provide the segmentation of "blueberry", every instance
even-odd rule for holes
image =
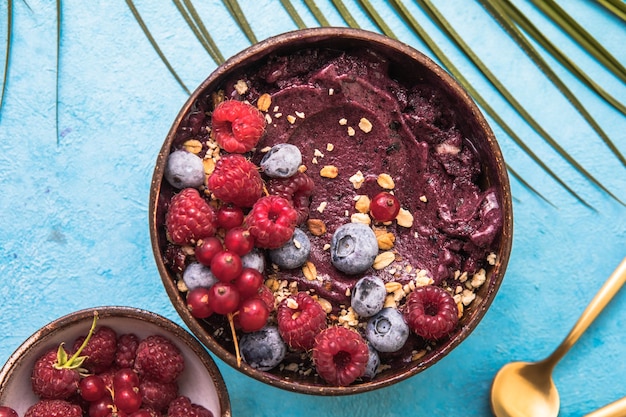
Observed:
[[[364,376],[371,379],[375,376],[378,368],[380,364],[380,358],[378,352],[374,349],[370,343],[368,343],[368,349],[369,353],[368,362],[365,371]]]
[[[341,271],[347,274],[357,274],[366,271],[373,263],[378,253],[378,243],[375,235],[371,228],[367,225],[362,223],[348,223],[339,227],[335,232],[331,240],[331,261],[334,266]]]
[[[204,287],[208,288],[212,286],[218,281],[209,268],[197,262],[194,262],[189,264],[186,268],[183,273],[183,280],[188,289],[191,290],[200,287]]]
[[[286,345],[280,336],[277,327],[273,326],[267,326],[258,331],[244,334],[241,338],[239,344],[240,350],[243,360],[253,368],[263,371],[267,371],[275,367],[284,359],[287,349]]]
[[[351,305],[354,311],[361,317],[371,317],[380,311],[383,307],[387,292],[383,281],[381,278],[374,276],[364,276],[355,285],[352,291],[351,301]]]
[[[264,156],[260,162],[260,166],[266,175],[273,178],[287,178],[292,176],[295,174],[302,163],[302,156],[300,150],[294,145],[285,143],[281,143],[273,146]]]
[[[311,244],[309,238],[303,231],[298,228],[296,228],[290,240],[286,244],[279,248],[275,249],[269,251],[269,259],[275,264],[284,269],[293,269],[301,267],[307,261],[311,248]]]
[[[409,328],[403,317],[402,313],[394,308],[384,308],[376,315],[369,319],[365,332],[366,338],[371,344],[373,348],[380,352],[394,352],[400,349],[405,343],[409,335]]]
[[[258,248],[254,248],[252,251],[242,257],[241,258],[243,268],[250,268],[258,270],[261,273],[263,273],[265,269],[265,261],[264,252]]]
[[[204,183],[205,177],[204,165],[201,158],[194,154],[183,150],[178,150],[173,152],[169,155],[165,169],[164,175],[167,181],[174,187],[180,189],[191,187],[195,188],[200,186]]]

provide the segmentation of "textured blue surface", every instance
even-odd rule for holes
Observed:
[[[58,138],[56,134],[56,9],[53,1],[15,0],[13,38],[8,76],[0,123],[0,363],[4,362],[23,340],[47,322],[77,309],[102,305],[130,305],[154,311],[182,324],[161,286],[150,248],[147,206],[152,169],[159,149],[172,122],[187,96],[160,60],[123,1],[62,1],[63,12],[58,97]],[[498,126],[493,125],[508,164],[555,205],[548,205],[513,178],[515,237],[509,268],[497,298],[481,324],[461,346],[428,371],[386,389],[351,397],[327,398],[298,395],[262,385],[218,362],[229,387],[234,416],[321,416],[489,415],[488,391],[495,372],[509,360],[540,360],[559,344],[607,276],[626,254],[626,209],[580,175],[521,120],[416,6],[410,5],[413,14],[501,116],[558,175],[596,209],[584,207],[535,164]],[[446,16],[507,87],[557,141],[619,198],[626,201],[626,170],[592,130],[477,3],[459,0],[436,2]],[[555,370],[555,381],[562,397],[562,416],[577,416],[626,395],[626,331],[626,293],[621,292]],[[192,90],[217,66],[190,32],[171,1],[135,1],[149,28],[185,84]],[[575,0],[560,3],[626,65],[626,28],[619,20],[592,2]],[[626,104],[626,88],[538,14],[526,0],[516,3],[584,70],[622,102]],[[215,0],[195,3],[226,58],[249,45],[221,2]],[[558,66],[554,66],[622,152],[626,154],[626,120]],[[259,40],[296,28],[277,0],[240,1]],[[429,52],[384,2],[373,1],[402,41]],[[0,58],[5,56],[7,0],[0,3]],[[376,29],[356,2],[345,2],[364,29]],[[317,2],[334,25],[345,25],[328,0]],[[309,27],[317,24],[301,1],[293,1]]]

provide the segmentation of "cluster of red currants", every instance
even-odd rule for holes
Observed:
[[[142,404],[142,396],[139,387],[139,377],[131,368],[122,368],[113,375],[112,382],[112,391],[115,395],[110,395],[110,392],[101,376],[95,374],[87,376],[80,381],[79,386],[79,391],[82,398],[86,401],[90,403],[89,410],[89,417],[105,417],[110,416],[113,409],[116,409],[128,414],[139,412]],[[133,415],[150,417],[152,415],[147,411],[142,411],[143,415],[138,413]]]
[[[241,208],[231,205],[224,205],[217,212],[217,225],[226,231],[222,240],[215,236],[202,239],[195,247],[195,257],[198,262],[210,268],[211,272],[218,281],[210,287],[197,287],[188,292],[186,302],[191,314],[197,318],[206,318],[215,313],[223,315],[232,315],[238,327],[247,332],[260,330],[265,325],[274,306],[274,298],[270,291],[264,284],[264,278],[261,272],[256,269],[243,266],[242,257],[251,252],[255,246],[254,238],[247,229],[242,226],[244,214]]]

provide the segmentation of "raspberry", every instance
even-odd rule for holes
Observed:
[[[320,377],[330,384],[340,386],[347,386],[358,378],[364,375],[369,357],[369,351],[366,343],[359,333],[341,326],[335,326],[324,329],[315,339],[315,345],[313,351],[313,359],[316,369]]]
[[[148,407],[155,410],[161,411],[165,411],[171,401],[172,401],[178,397],[178,385],[176,382],[162,383],[149,379],[145,379],[140,382],[139,388],[142,398],[142,407]]]
[[[167,417],[213,417],[213,413],[202,406],[197,404],[193,404],[188,397],[180,396],[171,402],[168,408],[167,413]]]
[[[104,326],[98,329],[93,335],[82,351],[82,355],[87,357],[83,363],[83,366],[92,373],[100,373],[110,368],[114,361],[117,348],[117,336],[114,330],[108,327]],[[74,351],[78,350],[85,340],[85,337],[79,337],[74,344]]]
[[[265,119],[261,112],[251,105],[246,103],[234,100],[230,100],[220,103],[214,110],[212,116],[212,127],[215,134],[215,138],[221,148],[230,153],[244,153],[253,149],[256,145],[264,132],[265,126]]]
[[[215,196],[217,198],[227,203],[231,203],[239,207],[250,207],[262,196],[264,184],[256,166],[251,162],[241,155],[234,154],[222,156],[218,161],[213,172],[208,179],[208,186]]]
[[[28,409],[24,416],[25,417],[82,417],[82,410],[79,406],[63,400],[40,400]]]
[[[31,377],[32,387],[35,394],[43,399],[66,399],[77,393],[80,376],[76,370],[65,367],[58,369],[54,365],[62,363],[63,349],[61,345],[58,350],[52,349],[48,351],[38,359],[35,363]],[[65,357],[70,356],[65,353]]]
[[[138,337],[135,334],[130,333],[126,334],[123,334],[117,338],[117,351],[115,357],[115,364],[120,368],[131,368],[133,367],[137,349],[140,341]]]
[[[135,359],[134,370],[143,378],[150,378],[163,383],[173,382],[182,372],[184,368],[184,359],[178,347],[165,337],[158,335],[152,335],[141,341],[137,349],[137,354]]]
[[[408,297],[404,313],[408,326],[418,335],[429,340],[436,340],[442,338],[450,333],[456,326],[458,322],[458,308],[452,296],[442,288],[434,286],[417,287]]]
[[[312,195],[315,185],[312,179],[304,173],[299,172],[288,178],[275,178],[269,181],[268,186],[269,194],[281,196],[289,201],[297,212],[297,224],[301,224],[308,218],[310,209],[310,196]]]
[[[277,311],[277,320],[280,335],[291,348],[306,350],[313,348],[316,335],[320,333],[326,326],[326,314],[320,304],[308,294],[304,292],[299,292],[294,296],[284,299],[279,305]]]
[[[166,221],[166,225],[170,240],[179,245],[192,245],[198,240],[202,238],[213,236],[216,230],[216,218],[214,210],[199,194],[198,190],[191,188],[186,188],[179,193],[173,196],[167,214]]]
[[[246,222],[249,232],[254,236],[256,245],[258,247],[270,249],[275,249],[282,246],[289,241],[295,229],[297,218],[297,214],[295,210],[287,200],[281,197],[271,195],[260,198],[254,205],[246,218]]]

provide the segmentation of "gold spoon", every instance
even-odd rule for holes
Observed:
[[[584,416],[586,417],[623,417],[626,413],[626,397],[625,397],[618,400],[592,412]]]
[[[556,417],[559,411],[560,403],[558,392],[551,377],[553,369],[619,290],[626,280],[626,257],[611,275],[584,311],[570,332],[554,352],[543,360],[535,363],[525,362],[513,362],[506,365],[495,375],[491,390],[491,407],[496,417]]]

